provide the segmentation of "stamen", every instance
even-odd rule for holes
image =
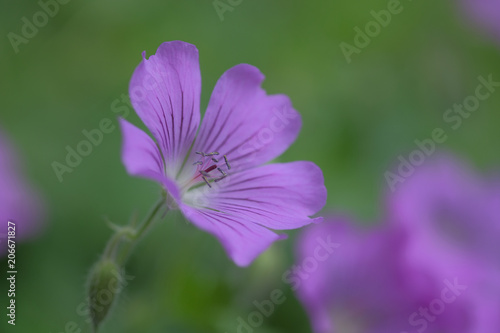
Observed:
[[[219,168],[216,169],[221,172],[224,177],[228,175],[219,167]]]
[[[212,187],[205,176],[202,176],[202,178],[209,187],[212,188]]]
[[[207,153],[201,151],[197,151],[196,154],[201,155],[202,159],[199,161],[193,163],[193,165],[199,165],[203,166],[206,162],[205,157],[209,157],[214,164],[210,166],[203,170],[198,171],[201,177],[206,184],[211,188],[210,181],[218,182],[226,178],[228,175],[218,164],[221,159],[216,158],[213,156],[218,156],[219,152],[215,151]],[[223,155],[224,161],[228,171],[231,169],[231,165],[230,165],[228,160],[227,155]],[[217,178],[217,177],[209,173],[214,170],[216,169],[220,172],[221,176]],[[197,178],[195,177],[193,181]]]
[[[214,180],[214,182],[218,182],[226,178],[226,176],[221,176],[221,177]]]
[[[229,163],[226,155],[222,156],[224,157],[225,163],[229,171],[231,168],[231,167]]]

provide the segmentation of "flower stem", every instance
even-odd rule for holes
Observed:
[[[137,244],[140,239],[151,226],[157,214],[162,207],[165,203],[165,199],[162,197],[152,208],[147,216],[142,223],[136,230],[128,228],[124,228],[125,231],[127,244],[124,244],[124,248],[121,252],[120,256],[117,258],[117,262],[121,265],[124,264],[134,246]]]
[[[136,227],[135,219],[131,219],[131,223],[126,226],[122,226],[110,225],[115,232],[109,240],[106,246],[102,256],[93,267],[89,275],[88,286],[89,314],[92,321],[93,332],[97,332],[101,322],[107,317],[122,288],[124,287],[124,282],[122,270],[133,248],[152,225],[162,207],[166,206],[168,211],[166,196],[162,196],[161,198],[152,208],[141,224]],[[102,300],[103,293],[110,296]]]
[[[150,226],[156,215],[162,206],[165,204],[166,200],[162,197],[155,205],[151,210],[149,215],[138,229],[135,234],[135,239],[138,240]]]

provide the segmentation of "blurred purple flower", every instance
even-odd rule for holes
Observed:
[[[330,218],[325,223],[306,229],[299,241],[297,262],[305,264],[309,258],[317,258],[317,243],[320,238],[330,237],[332,242],[340,244],[339,249],[317,265],[296,291],[311,319],[314,330],[318,333],[347,332],[381,333],[390,332],[470,333],[495,333],[500,331],[500,254],[498,243],[500,236],[500,184],[496,178],[484,179],[477,176],[461,163],[445,154],[424,162],[395,192],[388,194],[386,223],[371,229],[358,227],[346,219]]]
[[[37,234],[40,230],[42,226],[43,216],[43,210],[42,205],[38,196],[24,178],[19,160],[17,155],[4,133],[0,130],[0,223],[3,227],[0,231],[0,256],[6,255],[7,247],[7,222],[11,221],[15,223],[15,241],[27,239]]]
[[[484,31],[498,41],[500,41],[500,1],[496,0],[461,0],[464,13],[470,21],[480,29]]]
[[[428,161],[416,169],[415,173],[395,192],[389,195],[388,202],[389,219],[397,226],[403,226],[411,236],[408,245],[410,253],[414,256],[413,260],[420,260],[429,265],[431,260],[435,263],[436,269],[443,268],[442,262],[462,264],[464,258],[500,269],[500,253],[499,249],[500,229],[500,183],[494,179],[482,179],[477,176],[464,164],[446,155],[442,155]],[[421,245],[425,240],[425,248]]]
[[[315,257],[318,239],[329,236],[333,242],[340,244],[339,249],[317,265],[317,270],[309,271],[307,278],[296,291],[310,317],[314,332],[319,333],[402,333],[406,332],[453,333],[471,332],[468,328],[468,314],[465,299],[458,295],[450,288],[455,282],[452,277],[442,280],[436,277],[431,270],[417,269],[404,260],[404,253],[406,238],[400,230],[385,226],[374,229],[360,228],[344,218],[330,218],[321,224],[307,228],[302,234],[297,247],[297,263],[305,263],[308,258]],[[436,302],[444,304],[445,310],[438,314],[433,314],[432,310]],[[447,303],[441,300],[443,296],[454,300]]]
[[[388,202],[389,219],[394,227],[402,229],[408,235],[404,259],[418,269],[427,269],[440,278],[455,276],[468,286],[468,296],[474,304],[471,316],[471,333],[480,332],[500,332],[500,253],[499,249],[500,229],[500,184],[496,178],[484,179],[474,174],[466,165],[446,155],[441,155],[424,163],[395,193],[389,195]]]
[[[257,68],[244,64],[237,65],[222,75],[215,87],[197,137],[194,141],[200,120],[200,101],[201,81],[197,48],[191,44],[175,41],[161,44],[155,55],[147,59],[143,52],[143,60],[134,72],[130,84],[131,101],[137,113],[154,136],[156,143],[143,131],[122,119],[121,126],[124,138],[122,158],[129,174],[151,179],[161,183],[186,217],[198,227],[216,236],[237,265],[246,266],[273,242],[283,237],[269,230],[297,229],[318,219],[309,219],[325,205],[326,191],[321,170],[311,162],[297,162],[259,166],[282,154],[295,141],[301,126],[300,115],[294,110],[288,97],[283,95],[269,95],[260,87],[264,77]]]

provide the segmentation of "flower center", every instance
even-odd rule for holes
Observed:
[[[211,188],[212,186],[210,183],[211,181],[218,182],[222,180],[229,175],[222,169],[230,170],[231,166],[225,154],[222,158],[218,157],[220,152],[212,152],[208,153],[202,152],[195,152],[195,154],[200,155],[200,160],[192,164],[197,167],[195,176],[193,180],[199,180],[200,178],[205,182],[207,186]]]

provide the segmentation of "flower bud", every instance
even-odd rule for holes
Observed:
[[[118,297],[125,284],[123,275],[118,264],[112,260],[104,258],[97,262],[92,269],[89,276],[88,285],[88,301],[90,318],[93,325],[94,331],[96,331],[101,322],[104,320]]]

